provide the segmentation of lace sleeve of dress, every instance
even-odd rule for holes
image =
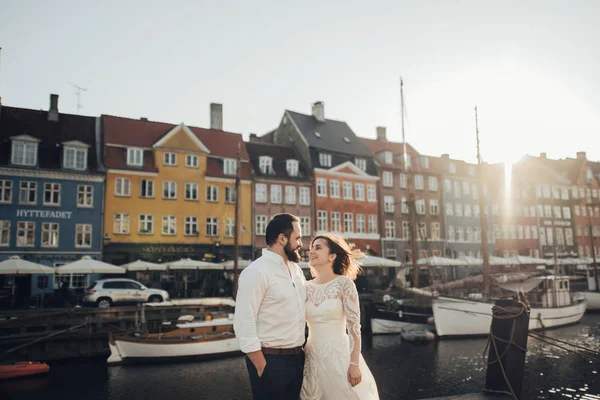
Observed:
[[[342,300],[348,333],[350,337],[351,349],[354,349],[354,345],[356,344],[358,348],[357,349],[360,353],[361,341],[360,307],[358,293],[354,282],[349,278],[345,277],[342,281]]]

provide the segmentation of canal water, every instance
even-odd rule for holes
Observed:
[[[192,400],[215,399],[246,400],[252,398],[243,356],[222,360],[173,364],[124,366],[108,366],[100,360],[67,364],[52,364],[49,376],[0,384],[0,398],[25,400],[34,399],[139,400],[170,399]],[[381,399],[418,399],[478,392],[484,387],[485,363],[482,356],[486,343],[485,339],[442,340],[424,345],[414,345],[402,341],[399,336],[374,336],[371,349],[364,349],[363,353],[377,381]],[[530,338],[529,342],[524,380],[524,399],[573,399],[600,400],[600,362],[589,360]],[[600,314],[584,315],[580,324],[545,332],[549,336],[558,338],[600,352]]]

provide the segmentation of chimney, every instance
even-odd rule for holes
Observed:
[[[140,121],[148,121],[148,118],[146,117],[140,117]]]
[[[546,153],[545,152],[541,152],[543,153],[540,153],[540,157],[538,158],[543,159],[545,160],[547,157]]]
[[[223,108],[222,104],[214,103],[210,103],[210,128],[217,130],[223,130]]]
[[[443,160],[449,160],[450,156],[450,155],[446,153],[447,154],[442,154],[441,157]]]
[[[586,153],[585,151],[581,151],[576,153],[578,161],[579,160],[586,160]]]
[[[320,101],[318,101],[312,104],[312,114],[317,120],[321,122],[325,122],[324,107],[324,102]]]
[[[383,127],[379,126],[381,127],[376,127],[377,139],[377,140],[382,141],[387,141],[386,132],[386,127]]]
[[[58,103],[58,97],[60,97],[56,94],[50,94],[50,106],[47,119],[50,121],[58,122],[59,118]]]
[[[258,137],[256,133],[250,133],[249,137],[249,141],[252,142],[259,142]]]

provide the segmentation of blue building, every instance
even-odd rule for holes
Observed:
[[[15,256],[48,266],[55,267],[74,261],[84,256],[101,259],[102,248],[104,183],[105,179],[101,158],[101,142],[99,118],[58,113],[58,95],[51,95],[49,111],[0,106],[0,261]],[[67,281],[71,289],[84,288],[87,283],[84,275],[62,276],[35,275],[30,277],[17,277],[15,283],[20,298],[50,293]],[[5,277],[3,286],[12,285],[11,277]]]

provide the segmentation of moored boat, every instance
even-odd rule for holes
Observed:
[[[164,332],[152,333],[138,333],[117,335],[109,334],[109,346],[111,354],[107,361],[109,364],[133,362],[142,362],[165,361],[190,358],[214,358],[240,354],[240,348],[233,329],[233,314],[229,314],[223,317],[210,318],[204,321],[196,321],[190,320],[179,323],[174,327],[167,327]]]
[[[46,363],[40,362],[16,362],[14,363],[0,364],[0,380],[20,378],[38,375],[45,374],[49,372],[49,367]]]
[[[394,334],[412,331],[420,331],[433,330],[434,326],[431,323],[433,316],[430,298],[416,299],[396,299],[388,295],[385,295],[382,302],[373,304],[370,313],[371,330],[373,334]]]

